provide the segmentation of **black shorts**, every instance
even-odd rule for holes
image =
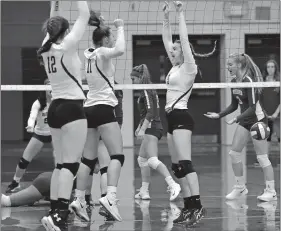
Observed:
[[[35,134],[37,133],[33,133],[33,136],[32,137],[42,142],[43,143],[51,143],[52,142],[52,138],[51,135],[46,136]]]
[[[60,128],[65,125],[69,123],[78,120],[87,118],[85,116],[85,115],[83,107],[83,100],[78,100],[58,99],[54,99],[50,105],[48,112],[48,123],[49,127],[54,128]]]
[[[109,105],[99,104],[101,105],[96,105],[88,107],[84,107],[84,109],[86,116],[88,124],[88,128],[96,128],[100,126],[108,123],[117,122],[114,111],[114,107],[113,107]]]
[[[168,124],[168,133],[173,134],[173,131],[177,129],[183,129],[193,131],[194,127],[194,121],[187,109],[175,109],[168,113],[166,113],[166,116]]]
[[[35,178],[32,184],[41,194],[44,197],[50,197],[50,186],[51,182],[52,172],[43,172]]]
[[[145,134],[151,135],[155,136],[159,140],[162,138],[163,134],[163,130],[161,129],[148,128],[145,130]]]
[[[245,122],[243,121],[239,122],[239,125],[243,127],[249,131],[250,131],[251,128],[255,123],[260,122],[264,122],[267,126],[268,124],[268,120],[265,116],[264,118],[258,121],[257,119],[255,122],[250,122],[252,123]]]

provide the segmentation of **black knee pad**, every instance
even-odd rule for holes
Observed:
[[[185,177],[186,174],[184,174],[183,167],[179,164],[172,163],[172,170],[175,176],[179,179]]]
[[[280,138],[278,138],[278,142],[280,143]]]
[[[111,160],[115,159],[119,161],[121,164],[122,167],[123,165],[125,160],[125,156],[121,154],[117,155],[113,155],[109,158],[111,158]]]
[[[100,169],[100,174],[102,175],[106,173],[107,173],[107,171],[108,167],[104,167]]]
[[[63,163],[63,168],[65,168],[69,170],[73,175],[74,176],[76,176],[77,173],[79,168],[79,163],[75,162],[77,163]]]
[[[20,169],[26,169],[28,166],[30,162],[26,160],[22,157],[19,162],[18,165]]]
[[[85,164],[87,166],[92,170],[93,170],[97,161],[97,158],[96,158],[92,160],[88,159],[84,157],[81,158],[81,163]]]
[[[61,170],[63,166],[62,164],[57,164],[56,167],[56,169]]]
[[[195,172],[194,168],[193,167],[192,162],[189,160],[182,160],[178,162],[180,163],[179,164],[183,170],[185,174],[185,175]]]

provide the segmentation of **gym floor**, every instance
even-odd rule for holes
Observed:
[[[182,225],[173,225],[172,221],[177,215],[183,205],[181,198],[174,202],[169,202],[164,179],[155,172],[152,173],[150,189],[151,201],[135,201],[134,196],[141,184],[140,170],[136,160],[139,147],[125,149],[126,161],[123,168],[118,188],[119,207],[123,222],[105,222],[103,217],[98,214],[99,206],[97,202],[99,198],[99,178],[95,175],[92,193],[96,205],[92,212],[91,222],[87,223],[80,222],[73,214],[69,220],[69,231],[104,230],[118,230],[123,231],[127,230],[146,231],[170,230],[225,231],[232,231],[236,230],[251,231],[265,230],[272,231],[280,230],[280,208],[279,204],[280,184],[280,174],[279,157],[276,153],[270,156],[274,168],[278,198],[278,202],[262,203],[257,200],[257,196],[262,193],[264,186],[264,180],[261,168],[253,166],[255,155],[248,152],[246,157],[247,169],[247,186],[250,192],[247,196],[236,201],[226,202],[225,195],[233,188],[233,175],[227,154],[229,150],[229,146],[209,145],[193,145],[193,161],[199,177],[202,202],[207,211],[207,216],[198,224],[190,229]],[[46,214],[49,208],[48,202],[40,201],[31,207],[1,208],[2,231],[25,231],[32,230],[45,231],[39,220]],[[2,181],[1,188],[3,193],[12,179],[16,165],[27,143],[15,144],[2,144],[2,152],[1,167]],[[26,188],[38,174],[44,171],[51,171],[53,166],[51,150],[51,146],[46,146],[30,165],[27,172],[22,181],[21,186]],[[170,160],[167,145],[161,144],[159,148],[159,159],[170,168]]]

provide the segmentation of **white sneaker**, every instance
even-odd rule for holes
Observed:
[[[276,191],[274,190],[273,190],[266,188],[265,190],[264,188],[264,193],[256,198],[259,200],[264,201],[266,202],[278,200],[277,199]]]
[[[140,192],[135,195],[135,199],[148,200],[152,199],[150,198],[149,191],[148,190],[144,190],[140,189]]]
[[[171,201],[175,200],[178,196],[181,190],[181,188],[179,184],[176,183],[172,186],[168,186],[168,189],[167,190],[170,194],[170,201]]]
[[[85,221],[90,221],[90,219],[87,213],[87,205],[85,200],[83,201],[82,202],[79,198],[75,197],[73,202],[69,205],[70,210],[72,210],[76,215],[78,217],[82,220]]]
[[[232,192],[227,195],[226,198],[226,199],[231,200],[237,199],[240,198],[240,197],[245,195],[248,194],[248,190],[245,185],[235,185],[233,188]]]
[[[122,221],[122,219],[119,213],[119,211],[117,205],[118,200],[116,199],[112,201],[109,200],[107,196],[100,198],[99,201],[102,206],[118,221]]]

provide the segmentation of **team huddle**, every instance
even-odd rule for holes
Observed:
[[[59,2],[51,2],[51,15],[43,26],[46,36],[37,54],[45,68],[48,78],[44,83],[51,85],[52,91],[41,95],[33,104],[26,129],[33,135],[23,155],[18,164],[14,178],[6,191],[10,196],[2,195],[1,202],[2,206],[19,206],[33,203],[43,198],[50,199],[50,211],[41,221],[46,230],[64,230],[67,226],[67,219],[71,211],[83,221],[90,221],[89,212],[93,203],[91,198],[92,178],[93,174],[100,172],[101,182],[100,214],[108,220],[123,221],[118,209],[117,187],[122,167],[125,161],[121,128],[123,121],[122,101],[123,97],[122,91],[114,91],[115,67],[111,61],[123,55],[126,49],[126,45],[123,19],[117,19],[113,22],[118,34],[115,40],[111,28],[106,26],[104,18],[98,13],[90,11],[86,1],[77,1],[78,17],[72,29],[69,29],[69,22],[59,15]],[[191,160],[191,138],[194,127],[194,121],[187,106],[198,70],[194,57],[210,57],[216,49],[208,54],[197,54],[189,41],[183,5],[180,1],[174,1],[178,19],[180,39],[173,42],[169,19],[170,5],[165,1],[163,8],[164,15],[162,39],[169,58],[173,66],[166,78],[167,91],[165,108],[168,125],[167,141],[171,160],[171,168],[177,182],[172,177],[166,165],[158,159],[158,143],[164,133],[160,117],[159,99],[156,90],[142,90],[137,102],[140,115],[139,125],[135,132],[135,136],[142,141],[137,159],[141,172],[142,182],[139,193],[135,195],[135,199],[150,200],[149,188],[151,168],[164,177],[170,196],[170,201],[175,200],[182,193],[184,206],[173,223],[184,223],[190,226],[197,224],[207,213],[201,202],[198,177]],[[244,179],[241,152],[247,143],[249,134],[267,126],[267,116],[259,100],[262,93],[262,89],[248,88],[232,89],[232,104],[220,113],[208,112],[204,116],[213,119],[219,119],[235,111],[240,104],[241,114],[227,123],[238,123],[231,150],[229,154],[237,183],[225,199],[232,200],[248,193]],[[47,142],[52,142],[55,165],[53,172],[47,172],[39,175],[28,188],[18,192],[21,178],[32,160]],[[262,81],[259,68],[247,54],[234,54],[229,57],[227,65],[234,82],[257,82]],[[266,138],[254,136],[253,141],[258,161],[264,172],[266,187],[263,194],[258,196],[259,200],[268,201],[277,200],[274,182],[273,169],[264,144]],[[78,45],[88,25],[95,27],[92,34],[93,46],[83,51],[86,61],[84,74],[81,70],[81,63],[78,53]],[[130,76],[133,84],[152,84],[147,64],[142,64],[133,68]],[[89,92],[85,93],[82,87],[82,76],[86,76]]]

